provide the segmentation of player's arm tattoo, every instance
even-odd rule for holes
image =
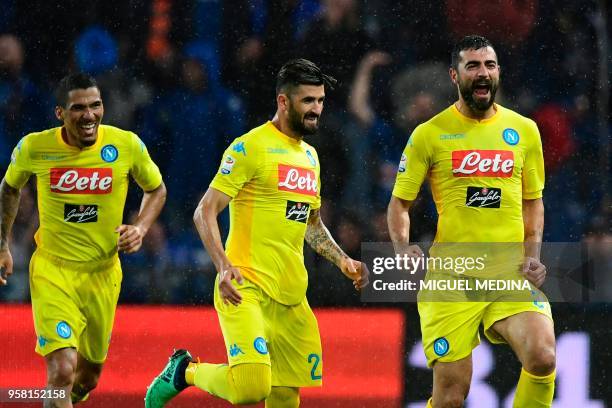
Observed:
[[[9,235],[18,210],[20,197],[20,189],[15,189],[8,185],[4,179],[0,184],[0,250],[8,249],[8,245]]]
[[[334,240],[329,231],[321,219],[319,210],[311,210],[308,221],[305,239],[308,244],[319,254],[335,264],[340,266],[340,261],[347,256]]]

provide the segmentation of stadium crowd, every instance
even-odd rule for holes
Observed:
[[[191,219],[196,205],[217,170],[224,148],[237,136],[270,118],[275,109],[273,73],[287,60],[296,56],[311,59],[339,80],[338,88],[328,92],[320,133],[307,141],[318,150],[322,169],[323,218],[349,256],[358,258],[362,241],[389,241],[385,214],[402,150],[413,128],[450,104],[457,97],[448,77],[449,51],[454,39],[469,33],[483,33],[499,46],[502,77],[498,102],[536,120],[542,136],[547,176],[544,200],[546,208],[545,242],[587,241],[612,242],[610,186],[602,185],[601,168],[601,145],[597,125],[599,47],[597,1],[539,0],[493,2],[456,0],[401,2],[386,0],[216,0],[91,1],[85,9],[77,1],[24,3],[4,0],[0,20],[0,174],[4,174],[13,148],[24,134],[54,126],[52,87],[66,72],[84,71],[96,76],[106,108],[103,123],[134,131],[142,138],[161,170],[168,190],[168,201],[160,220],[151,228],[139,253],[123,257],[124,273],[122,303],[174,303],[211,304],[215,270],[201,244]],[[36,194],[32,184],[23,191],[20,211],[13,230],[12,247],[16,270],[9,286],[0,290],[0,301],[28,300],[28,264],[36,228]],[[312,306],[359,304],[351,284],[308,248],[306,256],[310,277],[309,298]],[[428,199],[417,202],[412,216],[424,220],[411,235],[420,241],[432,240],[436,221],[433,203]],[[125,217],[133,217],[140,198],[130,196]]]

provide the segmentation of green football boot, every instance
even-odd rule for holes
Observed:
[[[170,357],[168,363],[163,370],[153,381],[149,386],[145,398],[145,408],[164,408],[165,404],[177,395],[188,386],[185,380],[185,370],[192,358],[189,352],[183,349],[175,350]]]

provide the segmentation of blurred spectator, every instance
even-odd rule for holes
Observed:
[[[593,281],[594,296],[591,301],[612,302],[612,277],[609,272],[612,271],[612,203],[591,219],[586,231],[583,241],[587,246],[588,260]]]
[[[21,42],[15,35],[5,34],[0,36],[0,170],[6,169],[12,150],[22,136],[28,133],[42,130],[50,117],[52,110],[49,96],[40,91],[38,87],[31,81],[23,70],[24,60],[24,50]]]
[[[493,2],[484,0],[480,1],[468,0],[446,0],[446,13],[449,27],[457,39],[470,34],[486,34],[487,38],[494,43],[503,43],[511,46],[523,42],[532,31],[536,21],[538,9],[538,0],[526,0],[522,1],[504,0]]]
[[[546,170],[550,172],[555,171],[566,163],[575,150],[575,144],[572,138],[572,125],[570,115],[567,110],[555,103],[541,104],[531,116],[537,124],[540,131],[544,153],[544,158]]]
[[[331,102],[325,110],[344,110],[350,89],[350,83],[354,76],[356,67],[355,62],[360,60],[373,46],[373,42],[361,25],[359,6],[357,0],[322,0],[322,14],[317,18],[312,20],[299,45],[300,56],[312,60],[322,67],[339,81],[339,87],[329,97]]]
[[[444,109],[453,99],[454,90],[449,81],[447,69],[443,64],[437,63],[424,64],[401,71],[391,79],[390,98],[393,112],[390,118],[386,118],[378,112],[371,100],[373,76],[377,68],[391,64],[391,55],[380,51],[372,51],[365,56],[359,64],[349,98],[349,110],[354,119],[346,126],[352,126],[350,131],[344,133],[351,136],[348,142],[357,156],[366,158],[365,163],[359,162],[352,166],[347,185],[347,201],[367,203],[362,207],[367,214],[373,209],[385,207],[394,184],[398,163],[403,150],[412,131],[417,125],[430,119],[435,113]]]
[[[151,97],[152,90],[125,68],[119,60],[119,50],[117,42],[111,33],[102,27],[94,25],[87,28],[76,40],[74,52],[77,66],[80,71],[87,72],[95,77],[99,86],[104,90],[102,96],[105,103],[105,111],[104,120],[106,124],[132,130],[135,126],[135,114]]]
[[[298,0],[234,0],[231,7],[223,7],[223,32],[221,49],[223,77],[224,82],[244,99],[246,106],[246,128],[254,127],[269,119],[276,108],[275,101],[275,77],[272,73],[276,72],[290,57],[296,54],[293,39],[293,30],[291,17],[297,8]],[[303,56],[300,52],[297,56]]]
[[[218,78],[218,62],[213,58],[214,54],[201,52],[201,48],[190,49],[190,55],[181,63],[181,85],[155,100],[146,110],[141,135],[146,142],[160,146],[168,147],[163,152],[164,159],[160,165],[169,189],[166,214],[172,218],[171,230],[173,234],[180,234],[185,226],[191,227],[192,212],[216,171],[220,162],[222,153],[232,139],[244,133],[244,124],[242,103],[238,98],[220,84]]]

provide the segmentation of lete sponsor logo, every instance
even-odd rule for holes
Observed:
[[[310,196],[316,196],[318,187],[315,173],[313,170],[297,167],[280,164],[278,166],[278,177],[279,181],[278,186],[279,190],[287,191]]]
[[[514,155],[512,151],[500,150],[463,150],[452,152],[452,172],[455,177],[497,177],[508,178],[512,176],[514,165]]]
[[[51,192],[63,194],[108,194],[112,192],[112,168],[52,168],[50,171],[50,186]]]

